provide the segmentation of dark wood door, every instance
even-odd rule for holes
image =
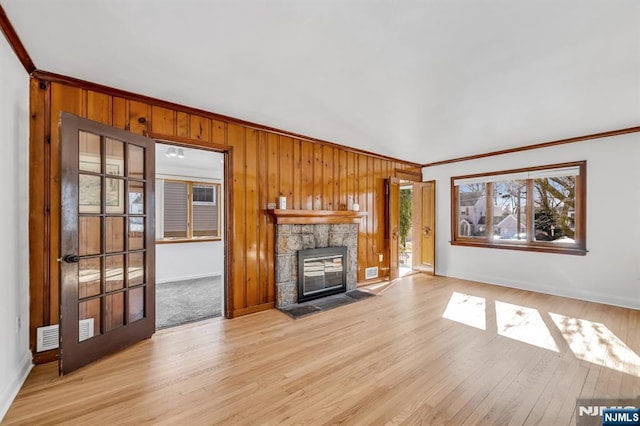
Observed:
[[[155,330],[155,269],[154,142],[150,139],[66,113],[61,113],[59,126],[61,139],[60,308],[60,341],[59,366],[60,374],[66,374],[103,356],[112,353],[152,335]]]
[[[413,221],[412,225],[413,255],[413,269],[428,272],[435,273],[435,181],[413,183]]]
[[[389,233],[387,237],[390,245],[389,256],[389,263],[390,267],[389,276],[390,281],[399,277],[400,232],[400,179],[391,176],[387,181],[388,183],[388,217],[389,222],[387,228]]]

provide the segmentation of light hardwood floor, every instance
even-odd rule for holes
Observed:
[[[537,424],[550,425],[575,424],[575,406],[577,397],[635,397],[640,395],[640,311],[625,309],[501,287],[418,274],[373,289],[380,296],[295,321],[276,309],[227,321],[219,318],[161,331],[149,339],[65,377],[57,377],[54,363],[35,367],[3,421],[7,424],[279,424]]]

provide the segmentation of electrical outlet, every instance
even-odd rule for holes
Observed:
[[[379,262],[382,263],[384,258],[383,254],[381,253],[379,253]]]

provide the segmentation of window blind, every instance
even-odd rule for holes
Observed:
[[[217,213],[217,207],[214,205],[200,205],[194,204],[192,212],[193,216],[193,236],[213,236],[217,235],[217,226],[218,222]]]
[[[188,219],[188,188],[186,183],[176,182],[169,182],[165,181],[164,188],[164,237],[187,237]]]

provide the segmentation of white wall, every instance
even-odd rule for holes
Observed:
[[[160,283],[212,276],[222,275],[224,270],[224,241],[215,241],[213,242],[200,242],[161,244],[156,244],[156,282]],[[223,171],[222,154],[201,150],[184,148],[185,158],[166,158],[165,153],[169,145],[156,144],[156,176],[160,178],[179,179],[204,180],[223,184]],[[156,203],[161,205],[163,198],[162,188],[157,184],[156,191]],[[162,220],[162,212],[158,205],[156,209],[156,218],[157,226],[161,226]],[[222,203],[225,195],[221,193],[220,197]],[[221,226],[224,231],[224,226],[221,222]]]
[[[219,241],[213,242],[203,242],[183,243],[161,244],[156,244],[156,282],[159,283],[214,276],[221,276],[223,272],[223,261],[224,257],[223,248],[223,242]]]
[[[29,345],[28,222],[28,184],[29,82],[27,73],[18,60],[3,36],[0,34],[0,144],[2,151],[0,158],[0,174],[2,206],[0,210],[0,222],[3,226],[0,241],[0,270],[2,274],[0,281],[0,420],[1,420],[30,370],[32,358]]]
[[[444,165],[423,169],[423,180],[436,180],[436,274],[610,304],[640,309],[640,133],[625,135]],[[451,197],[450,176],[496,171],[581,160],[587,161],[587,256],[578,256],[459,246],[453,246],[449,243],[451,232]]]

